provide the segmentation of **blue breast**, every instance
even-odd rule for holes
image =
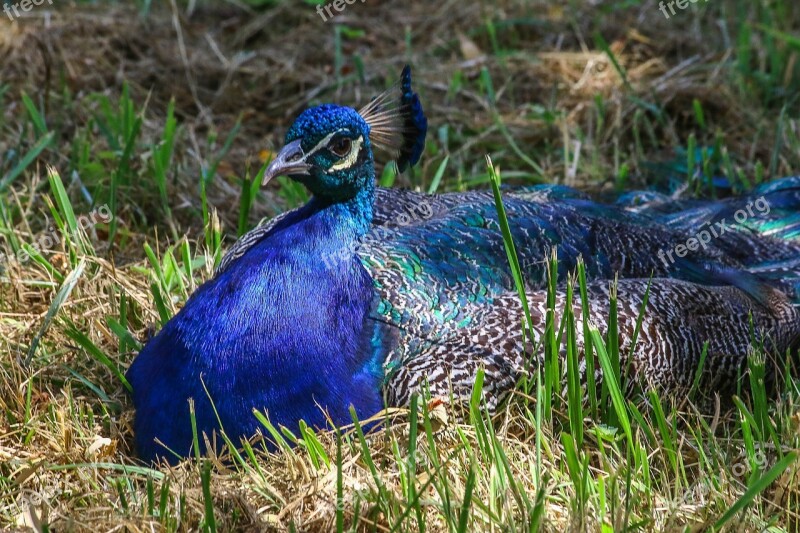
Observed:
[[[313,201],[280,224],[224,272],[199,288],[175,317],[147,344],[128,371],[137,413],[135,424],[137,452],[146,460],[166,455],[158,440],[180,455],[188,455],[192,439],[187,399],[194,399],[198,431],[210,434],[221,425],[235,443],[240,435],[250,436],[260,428],[252,409],[266,410],[273,424],[295,428],[301,418],[311,425],[324,426],[326,421],[320,405],[337,421],[349,421],[348,409],[351,404],[365,416],[382,409],[380,386],[382,375],[380,361],[386,348],[368,314],[373,301],[372,279],[353,254],[340,254],[334,268],[329,268],[321,258],[336,252],[357,236],[350,220],[333,209],[320,209]]]

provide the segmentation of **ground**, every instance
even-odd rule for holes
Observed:
[[[353,2],[329,18],[321,1],[249,0],[41,4],[0,13],[0,405],[0,527],[66,530],[361,530],[380,531],[553,530],[797,530],[799,492],[793,460],[798,441],[797,385],[791,380],[768,406],[749,398],[733,412],[704,416],[672,398],[641,412],[632,405],[615,414],[570,420],[567,401],[535,402],[536,388],[524,387],[491,424],[476,404],[460,419],[444,407],[392,412],[393,425],[376,436],[309,432],[270,455],[256,444],[238,459],[188,461],[174,468],[145,466],[131,456],[131,406],[122,375],[149,331],[175,312],[237,236],[261,220],[305,201],[305,191],[284,179],[260,192],[252,179],[281,143],[286,128],[306,105],[328,101],[357,106],[394,81],[405,63],[410,63],[431,125],[421,165],[403,176],[384,170],[382,184],[436,191],[489,188],[488,153],[508,183],[565,183],[604,197],[632,187],[671,192],[686,182],[695,196],[736,193],[764,180],[793,174],[799,165],[800,9],[787,0],[682,2],[624,1],[554,3],[542,1]],[[712,188],[702,176],[724,176],[733,189]]]

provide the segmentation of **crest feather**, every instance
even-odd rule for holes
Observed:
[[[378,147],[389,152],[395,160],[399,171],[404,171],[408,166],[416,164],[422,154],[427,130],[427,122],[418,95],[411,89],[411,75],[410,68],[407,64],[402,72],[400,81],[391,88],[373,99],[358,112],[370,127],[370,141]]]

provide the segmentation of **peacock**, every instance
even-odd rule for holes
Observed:
[[[428,390],[433,397],[456,400],[470,395],[478,368],[485,372],[484,400],[491,409],[502,401],[541,356],[523,336],[523,312],[508,261],[493,194],[485,191],[431,194],[375,187],[375,151],[386,152],[401,171],[417,163],[424,151],[427,121],[406,66],[398,83],[360,109],[330,104],[311,107],[300,114],[286,134],[285,145],[265,171],[263,185],[278,175],[289,176],[313,193],[308,203],[246,233],[225,255],[213,277],[197,289],[182,308],[142,349],[126,373],[133,390],[135,445],[141,459],[174,461],[191,454],[194,422],[198,435],[223,431],[234,440],[251,437],[261,429],[253,410],[265,412],[273,424],[296,428],[300,420],[319,428],[349,424],[351,405],[362,418],[389,406],[406,406],[412,394]],[[592,321],[605,334],[612,279],[618,275],[619,332],[626,364],[637,381],[672,395],[682,394],[693,379],[705,342],[709,342],[704,378],[711,389],[724,391],[746,367],[754,342],[779,357],[796,343],[800,327],[794,288],[800,249],[794,218],[800,204],[800,180],[790,177],[738,198],[664,209],[659,199],[645,195],[613,205],[598,204],[576,190],[554,185],[504,189],[503,198],[525,283],[534,337],[544,335],[549,255],[557,253],[557,320],[570,304],[582,322],[580,304],[566,301],[566,283],[581,261],[587,276]],[[700,233],[721,223],[727,230],[700,243]],[[649,297],[635,346],[630,346],[645,296]],[[746,221],[730,218],[743,208],[748,214]]]

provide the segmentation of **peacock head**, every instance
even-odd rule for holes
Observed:
[[[303,184],[316,196],[336,202],[349,200],[366,186],[372,184],[375,176],[373,146],[389,151],[401,172],[418,161],[422,153],[427,129],[427,121],[417,94],[412,90],[410,69],[407,65],[402,72],[400,83],[376,98],[359,111],[349,107],[327,104],[309,108],[298,117],[286,134],[285,145],[266,169],[262,182],[263,186],[276,176],[285,175]]]

